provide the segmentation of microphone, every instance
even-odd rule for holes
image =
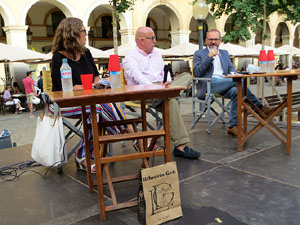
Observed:
[[[219,48],[218,47],[214,45],[213,48],[213,49],[217,49]],[[221,56],[220,52],[219,51],[218,49],[218,53],[217,55]]]

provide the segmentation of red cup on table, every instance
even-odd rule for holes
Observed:
[[[80,75],[82,84],[84,90],[90,90],[92,89],[93,75],[94,74],[82,74]]]

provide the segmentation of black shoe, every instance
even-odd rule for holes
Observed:
[[[184,151],[179,150],[177,147],[174,148],[173,153],[174,156],[182,157],[192,159],[198,159],[201,155],[201,153],[196,151],[191,148],[187,146],[185,146],[184,149]]]

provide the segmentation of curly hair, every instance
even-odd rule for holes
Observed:
[[[60,51],[64,51],[72,55],[74,60],[75,58],[76,60],[76,54],[78,53],[83,54],[85,51],[85,46],[81,45],[80,40],[80,31],[83,25],[83,23],[80,19],[72,17],[70,17],[62,20],[57,28],[53,41],[52,53]]]

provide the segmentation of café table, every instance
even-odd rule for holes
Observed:
[[[114,162],[120,162],[137,159],[142,159],[142,167],[149,167],[147,159],[154,156],[165,156],[165,162],[170,162],[171,158],[170,153],[170,135],[169,112],[169,99],[178,96],[185,87],[166,87],[159,85],[127,85],[120,88],[112,89],[75,90],[72,92],[65,92],[59,91],[47,93],[51,101],[57,103],[60,108],[68,107],[81,106],[82,110],[82,116],[84,135],[87,163],[87,173],[90,192],[93,192],[93,185],[97,185],[101,219],[104,221],[106,218],[105,212],[133,206],[137,205],[137,201],[118,203],[112,183],[117,182],[138,179],[138,171],[140,168],[137,169],[137,174],[124,176],[115,178],[111,178],[109,171],[108,164]],[[107,135],[101,136],[99,130],[99,126],[114,125],[119,125],[128,122],[135,122],[134,118],[123,121],[118,121],[108,122],[107,124],[97,123],[96,104],[107,103],[130,101],[136,101],[141,100],[141,116],[140,121],[142,125],[142,131],[137,130],[134,123],[135,133],[122,134],[118,135]],[[164,125],[162,130],[148,131],[146,123],[146,100],[154,98],[163,99],[163,117]],[[106,157],[107,148],[107,144],[114,142],[125,140],[133,140],[136,139],[143,139],[143,145],[139,152],[117,155]],[[91,165],[89,148],[92,143],[95,149],[101,149],[101,151],[94,151],[95,157],[97,182],[93,182],[90,165]],[[112,201],[112,205],[104,206],[104,200],[103,185],[107,183],[111,194]],[[164,137],[164,149],[152,151],[156,141],[160,137]],[[91,125],[87,124],[86,106],[91,106]],[[93,141],[88,140],[88,128],[92,127],[93,137]],[[151,144],[148,147],[147,138],[152,138]],[[106,179],[103,178],[103,169],[105,169]]]
[[[26,94],[21,93],[19,94],[13,94],[12,97],[15,98],[19,99],[21,103],[21,104],[25,109],[27,104],[26,103],[27,99],[26,98]]]
[[[232,78],[234,82],[237,82],[237,99],[238,133],[238,137],[237,150],[242,152],[243,145],[261,129],[264,127],[276,137],[280,142],[286,146],[286,154],[290,155],[291,151],[291,133],[292,111],[292,81],[298,78],[298,75],[300,75],[300,70],[284,70],[278,71],[265,73],[247,74],[239,74],[224,76],[227,78]],[[247,87],[247,83],[245,79],[249,77],[286,77],[287,81],[287,95],[285,99],[277,106],[273,108],[271,112],[266,115],[259,109],[248,99],[246,95]],[[286,131],[283,130],[279,127],[273,122],[273,118],[278,115],[282,112],[284,108],[287,108]],[[247,115],[249,111],[252,115],[256,118],[258,122],[252,129],[248,131],[247,126]]]

